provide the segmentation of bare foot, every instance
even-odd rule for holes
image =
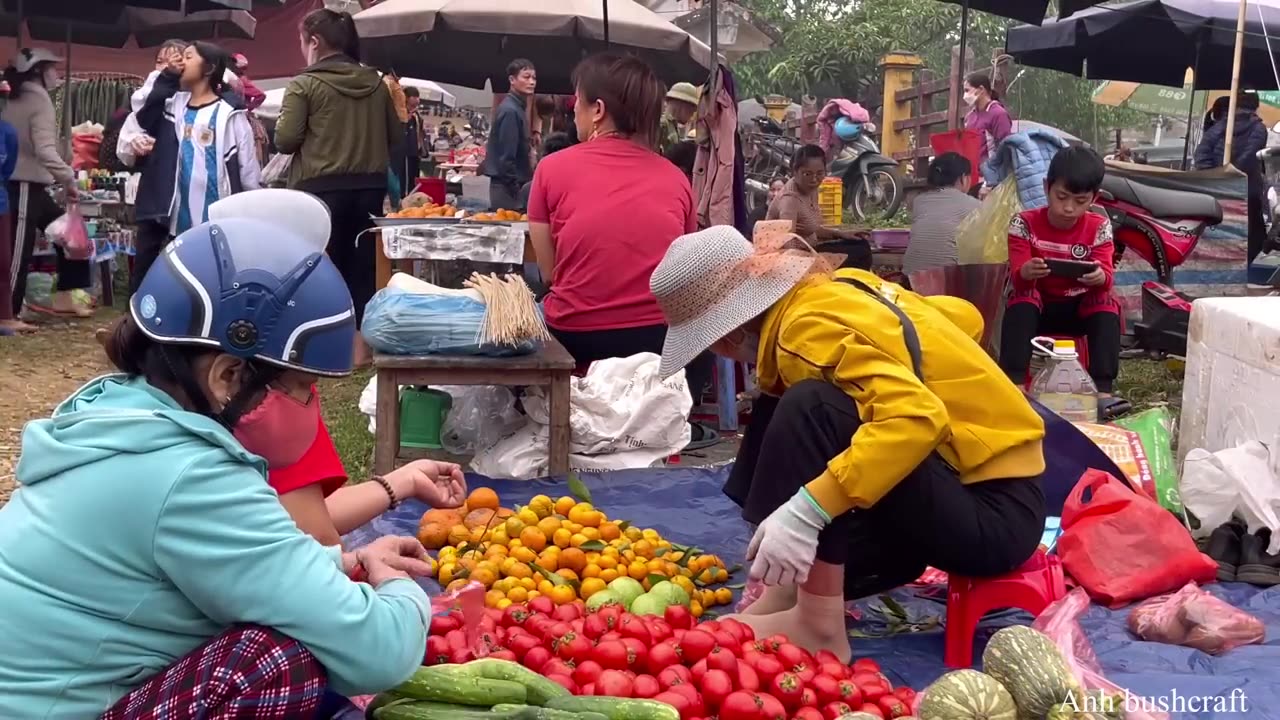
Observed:
[[[766,587],[760,597],[748,607],[741,612],[746,615],[767,615],[793,608],[796,604],[797,590],[796,586],[775,586],[773,587]]]
[[[16,319],[10,320],[0,320],[0,328],[6,329],[15,333],[32,333],[38,331],[37,327]]]
[[[751,627],[757,638],[763,638],[779,633],[785,634],[793,643],[813,653],[826,649],[835,654],[842,663],[848,663],[853,658],[845,623],[845,608],[843,595],[829,597],[810,595],[802,590],[798,593],[796,606],[790,609],[766,615],[743,614],[729,616]]]
[[[357,334],[354,339],[353,354],[353,363],[355,368],[359,369],[368,367],[372,364],[373,354],[371,349],[361,335]]]

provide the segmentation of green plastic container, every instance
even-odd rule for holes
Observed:
[[[442,426],[451,408],[452,398],[447,392],[419,386],[407,386],[400,393],[400,444],[404,447],[435,450],[444,448],[441,443]]]

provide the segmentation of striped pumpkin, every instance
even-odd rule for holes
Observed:
[[[1070,697],[1081,698],[1081,690],[1062,654],[1052,640],[1042,633],[1028,626],[1010,626],[997,631],[989,641],[983,655],[983,671],[1001,683],[1010,692],[1018,708],[1020,719],[1043,720],[1054,705],[1065,702]]]
[[[1017,720],[1017,709],[1013,697],[1000,683],[990,676],[970,669],[947,672],[924,691],[918,710],[919,720]]]

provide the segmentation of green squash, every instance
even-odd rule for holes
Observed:
[[[1015,699],[1020,720],[1044,720],[1053,706],[1066,702],[1072,697],[1082,701],[1081,690],[1061,652],[1045,634],[1026,626],[1010,626],[997,631],[989,641],[983,655],[983,671],[1001,683]]]
[[[947,672],[924,691],[918,710],[919,720],[1017,720],[1017,708],[1013,698],[1007,690],[991,676],[969,669]]]

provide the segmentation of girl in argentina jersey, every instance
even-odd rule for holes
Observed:
[[[261,171],[256,151],[252,126],[243,107],[226,99],[234,97],[226,83],[229,56],[219,46],[198,41],[187,47],[184,54],[181,84],[184,91],[174,96],[174,126],[179,145],[176,189],[171,217],[171,231],[175,235],[208,220],[207,207],[219,199],[238,192],[259,188]]]

